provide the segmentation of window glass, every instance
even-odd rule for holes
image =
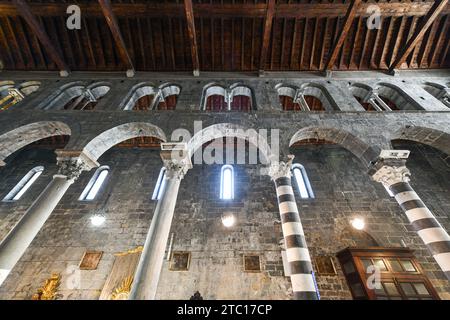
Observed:
[[[383,282],[383,285],[388,295],[392,296],[396,296],[400,294],[399,293],[396,287],[395,283],[391,282]]]
[[[392,270],[392,271],[397,272],[403,272],[403,269],[401,265],[398,261],[399,260],[390,259],[389,262],[391,266]]]
[[[374,259],[373,262],[374,260],[374,265],[378,268],[379,268],[380,271],[386,271],[387,269],[385,264],[384,263],[383,259]]]
[[[40,166],[34,168],[27,173],[17,184],[6,196],[3,200],[4,201],[16,201],[20,199],[33,184],[38,178],[42,173],[44,169],[44,167]]]
[[[413,283],[413,285],[419,295],[429,295],[429,293],[427,289],[423,283]]]
[[[94,200],[105,181],[109,173],[109,167],[107,166],[103,166],[99,168],[98,168],[85,188],[80,197],[79,200],[84,201],[90,201]]]
[[[220,198],[224,200],[230,200],[234,198],[234,178],[233,167],[228,165],[226,165],[222,167],[221,176],[221,193]]]
[[[416,294],[414,289],[411,283],[401,282],[400,285],[403,291],[407,296],[414,295]]]
[[[371,267],[373,264],[371,260],[372,259],[361,259],[361,261],[363,264],[365,272],[369,272],[367,271],[371,269],[368,268]]]
[[[416,270],[414,266],[410,260],[400,260],[400,261],[402,265],[404,270],[408,272],[415,272]]]

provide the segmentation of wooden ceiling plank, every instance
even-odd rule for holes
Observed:
[[[303,62],[304,58],[305,46],[307,34],[308,20],[308,18],[305,18],[304,21],[304,25],[303,29],[302,38],[301,50],[299,58],[300,58],[299,65],[299,70],[302,70]]]
[[[11,48],[10,49],[9,43],[5,35],[5,33],[2,26],[2,23],[0,23],[0,40],[2,40],[1,43],[3,43],[5,45],[6,51],[6,56],[8,56],[9,61],[9,65],[14,66],[14,61]],[[2,59],[5,59],[5,56],[3,56],[3,52],[1,52],[2,58]],[[4,63],[4,65],[7,65],[7,63]],[[2,61],[6,62],[4,60]]]
[[[268,0],[266,13],[264,23],[263,36],[262,41],[260,58],[259,65],[259,73],[261,76],[264,72],[267,56],[270,39],[272,32],[273,19],[275,11],[275,0]]]
[[[8,31],[9,36],[10,34],[11,43],[14,50],[14,54],[17,66],[22,69],[25,69],[26,66],[25,61],[22,55],[22,51],[20,50],[21,46],[19,46],[19,43],[17,39],[16,34],[13,28],[9,17],[6,17],[6,24]]]
[[[213,72],[215,69],[215,39],[214,35],[215,33],[215,29],[214,18],[212,18],[210,19],[211,33],[211,54],[211,68]]]
[[[242,26],[241,31],[241,70],[244,70],[245,68],[245,18],[242,18],[241,21]]]
[[[443,16],[443,23],[442,21],[443,26],[444,27],[440,29],[439,35],[437,39],[436,44],[434,48],[432,51],[431,57],[429,61],[429,66],[432,66],[436,59],[438,51],[439,52],[440,52],[439,48],[441,47],[441,44],[445,35],[447,34],[448,25],[449,21],[449,17],[447,14],[444,18]]]
[[[401,19],[399,28],[396,28],[395,32],[396,32],[395,38],[395,42],[393,47],[390,53],[389,61],[388,65],[392,65],[393,61],[394,63],[394,58],[397,56],[398,48],[401,46],[404,29],[405,27],[406,17],[402,17],[399,19]]]
[[[283,69],[284,57],[284,52],[286,32],[286,27],[287,23],[286,18],[283,18],[283,25],[281,39],[280,57],[280,67],[281,71]]]
[[[319,69],[320,71],[323,67],[323,62],[325,47],[326,38],[328,27],[329,22],[329,18],[325,18],[325,25],[323,30],[323,34],[321,42],[322,42],[320,53],[319,62]]]
[[[377,49],[379,45],[380,33],[382,32],[381,29],[377,29],[376,27],[375,32],[375,36],[374,43],[370,57],[369,63],[368,66],[370,68],[377,69],[379,65],[377,65],[375,61]]]
[[[388,64],[388,62],[384,63],[385,59],[385,57],[388,51],[392,33],[394,28],[394,22],[396,18],[394,17],[390,17],[388,27],[386,31],[386,35],[383,43],[382,44],[383,47],[381,55],[380,55],[378,67],[381,68],[387,68]]]
[[[172,19],[171,17],[167,17],[167,19],[169,26],[169,32],[170,52],[172,64],[173,69],[175,70],[176,68],[175,49],[174,39],[173,28]]]
[[[361,0],[351,0],[345,17],[344,22],[340,31],[339,36],[332,48],[332,50],[327,63],[324,71],[331,70],[333,67],[340,50],[346,38],[355,17],[358,8],[361,3]]]
[[[138,36],[137,34],[139,43],[140,54],[142,58],[142,65],[145,71],[146,69],[147,71],[147,60],[145,47],[144,43],[142,29],[141,20],[139,17],[137,20]]]
[[[92,60],[91,61],[92,66],[95,67],[97,66],[97,63],[92,44],[92,41],[90,36],[90,32],[86,18],[82,20],[83,25],[83,29],[86,37],[87,43],[87,47],[89,54],[88,59]]]
[[[312,38],[312,42],[310,58],[309,65],[309,69],[312,70],[313,68],[315,54],[316,42],[317,33],[319,22],[319,18],[315,18],[314,21],[314,29]]]
[[[195,27],[193,7],[192,0],[184,0],[184,7],[187,24],[188,34],[190,42],[191,54],[193,69],[193,76],[199,76],[200,72],[200,68],[198,50]]]
[[[255,45],[255,27],[256,19],[252,19],[252,27],[251,38],[252,36],[251,43],[251,55],[250,68],[252,71],[255,67],[254,65],[254,61],[255,51],[254,53]]]
[[[360,29],[361,23],[361,19],[359,16],[356,21],[356,28],[354,36],[353,41],[351,41],[350,52],[350,54],[348,62],[348,69],[351,70],[352,68],[352,64],[354,60],[355,49],[357,42],[358,44],[358,40]]]
[[[135,74],[135,69],[119,27],[118,21],[114,12],[113,11],[112,5],[110,0],[98,0],[99,3],[104,16],[112,34],[114,40],[120,56],[127,69],[126,73],[128,77],[133,77]]]
[[[150,48],[150,52],[152,61],[153,70],[157,70],[157,66],[155,56],[154,38],[153,35],[153,27],[149,18],[146,19],[148,30]]]
[[[366,28],[363,28],[365,33],[363,39],[361,53],[359,61],[357,65],[358,70],[361,70],[363,66],[364,58],[364,57],[366,53],[367,42],[370,34],[370,29]],[[364,20],[362,22],[364,25]]]
[[[27,65],[31,67],[32,68],[36,68],[36,62],[30,48],[31,48],[31,45],[24,27],[21,19],[17,19],[17,31],[20,38],[22,38],[25,43],[25,45],[20,47],[24,48],[23,49],[25,53],[25,55],[27,59]]]
[[[298,19],[294,18],[294,22],[293,33],[290,51],[290,59],[289,61],[290,69],[293,70],[295,69],[294,61],[295,55],[295,50],[297,34],[297,20]]]
[[[399,69],[406,60],[408,56],[412,51],[421,39],[425,34],[434,21],[442,11],[448,4],[448,0],[436,0],[435,2],[424,18],[422,25],[417,29],[415,33],[412,37],[400,51],[400,53],[394,62],[389,68],[390,72],[392,72],[396,69]]]
[[[324,2],[322,3],[299,3],[277,4],[274,14],[275,18],[333,17],[346,15],[348,4],[337,2],[332,3]],[[214,17],[218,18],[245,17],[264,18],[266,14],[267,5],[263,3],[246,3],[226,4],[218,5],[214,3],[195,3],[193,6],[197,17]],[[184,5],[180,3],[115,3],[113,10],[117,17],[162,17],[181,17],[185,15]],[[429,1],[419,2],[377,2],[380,12],[383,17],[392,16],[418,16],[425,15],[433,5],[434,1]],[[42,2],[40,3],[30,3],[29,5],[34,13],[38,16],[66,16],[67,3]],[[78,3],[85,17],[102,17],[102,10],[93,2],[93,1]],[[0,16],[15,16],[19,15],[17,10],[8,0],[0,0]],[[358,16],[370,16],[367,10],[374,2],[361,3],[356,13]],[[445,6],[443,13],[450,14],[450,6]]]
[[[60,71],[60,75],[65,77],[69,75],[70,70],[68,66],[64,60],[61,53],[55,47],[49,37],[44,30],[43,27],[37,19],[33,14],[31,10],[26,1],[22,0],[13,0],[12,2],[15,6],[17,10],[27,23],[30,27],[46,50],[49,56],[52,60],[57,66]]]

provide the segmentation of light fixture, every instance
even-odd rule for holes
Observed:
[[[90,220],[91,220],[92,225],[96,227],[100,226],[104,223],[106,219],[105,216],[98,214],[94,214],[96,215],[91,216]]]
[[[229,212],[227,212],[223,214],[221,218],[223,225],[227,228],[229,228],[235,225],[236,221],[236,218],[233,213]]]
[[[363,218],[356,217],[358,218],[354,218],[351,222],[352,227],[356,229],[357,230],[363,230],[365,226],[365,222]]]

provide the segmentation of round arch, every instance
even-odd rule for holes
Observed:
[[[342,129],[322,127],[307,127],[297,131],[292,137],[289,144],[290,147],[296,143],[304,140],[315,139],[322,140],[337,144],[348,150],[363,162],[367,167],[379,156],[381,149],[378,147],[372,147],[354,135]]]
[[[71,129],[67,124],[57,121],[42,121],[24,125],[0,135],[0,162],[16,151],[36,141],[53,136],[64,135],[71,135]]]
[[[449,155],[450,155],[450,133],[430,128],[418,126],[408,126],[401,128],[394,132],[391,137],[391,141],[394,140],[407,140],[416,142],[431,146]]]
[[[162,129],[152,124],[143,122],[134,122],[130,123],[125,123],[109,129],[101,133],[87,143],[87,144],[82,150],[94,160],[98,160],[102,154],[117,144],[130,139],[138,137],[154,137],[164,142],[166,141],[166,136]]]
[[[203,129],[195,134],[188,143],[187,146],[190,158],[192,157],[197,149],[201,148],[202,145],[213,140],[225,137],[232,137],[245,140],[257,147],[264,156],[266,162],[269,163],[276,157],[273,153],[265,138],[258,133],[255,129],[243,127],[239,125],[228,123],[221,123],[219,124],[215,124]]]

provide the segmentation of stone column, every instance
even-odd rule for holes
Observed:
[[[291,272],[290,276],[295,300],[317,300],[318,298],[309,251],[306,243],[304,234],[291,183],[291,164],[293,157],[292,155],[289,161],[272,163],[269,169],[269,174],[275,183],[281,219],[283,233],[286,249],[287,260],[289,264],[289,268]]]
[[[410,185],[410,172],[405,165],[406,160],[392,159],[388,160],[380,159],[369,172],[374,180],[381,183],[390,190],[406,215],[413,228],[426,245],[431,254],[447,277],[450,281],[450,238],[448,234]]]
[[[179,188],[180,183],[190,166],[181,162],[172,160],[165,162],[166,171],[165,178],[165,187],[155,209],[151,223],[136,272],[129,298],[131,300],[151,300],[155,299],[158,284],[168,240]]]
[[[44,190],[33,203],[23,216],[3,240],[0,244],[0,286],[15,265],[19,260],[38,233],[71,184],[77,179],[83,170],[87,170],[91,168],[81,157],[76,158],[58,159],[58,163],[60,167],[58,174],[54,175],[52,180]]]

